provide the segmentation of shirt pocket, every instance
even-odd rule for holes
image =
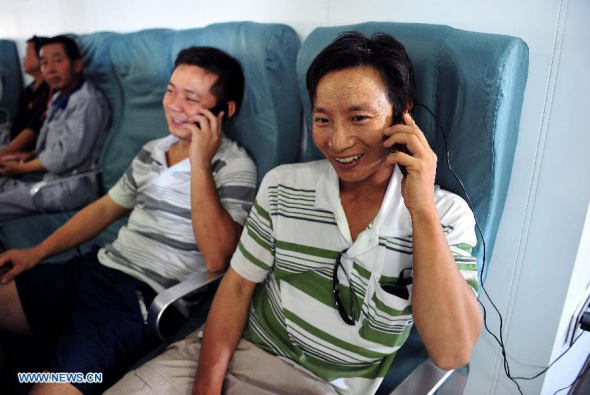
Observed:
[[[391,348],[392,353],[406,341],[414,321],[412,316],[411,297],[407,299],[394,295],[383,290],[379,281],[380,275],[372,272],[368,285],[360,316],[359,325],[359,334],[361,338],[380,345]]]

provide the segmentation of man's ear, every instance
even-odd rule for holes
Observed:
[[[406,109],[408,113],[409,112],[412,110],[413,106],[413,101],[409,100],[407,103]]]
[[[81,59],[76,59],[74,62],[74,71],[78,74],[80,74],[82,72],[83,68],[83,63]]]
[[[228,112],[227,117],[228,119],[232,117],[235,114],[236,110],[236,103],[233,101],[228,101],[227,104],[228,108]]]

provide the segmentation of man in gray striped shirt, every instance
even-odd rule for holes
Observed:
[[[61,393],[99,393],[115,381],[137,358],[154,344],[156,337],[141,312],[138,296],[149,306],[156,293],[196,272],[207,270],[216,271],[226,267],[236,246],[255,194],[256,167],[244,150],[224,136],[221,129],[223,119],[234,115],[240,107],[244,88],[243,70],[236,60],[218,49],[206,47],[192,47],[179,52],[163,101],[170,136],[146,144],[117,184],[103,197],[85,208],[38,246],[25,250],[10,250],[0,255],[0,266],[4,269],[0,275],[0,329],[18,333],[51,334],[56,344],[44,366],[49,372],[103,372],[103,384],[37,384],[39,390],[51,390]],[[128,224],[121,229],[116,240],[104,248],[63,264],[37,265],[42,259],[73,247],[93,237],[117,219],[130,213]]]

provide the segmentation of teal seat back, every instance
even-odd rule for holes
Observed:
[[[112,125],[101,156],[104,186],[107,190],[118,180],[132,159],[147,141],[165,136],[169,133],[162,106],[163,95],[172,70],[174,61],[179,51],[190,46],[212,46],[222,49],[239,60],[244,70],[246,85],[243,103],[236,117],[229,120],[223,127],[225,133],[248,150],[257,164],[259,183],[266,172],[278,164],[296,162],[301,132],[301,105],[298,99],[295,67],[300,41],[293,29],[285,25],[247,22],[233,22],[209,25],[203,28],[176,31],[168,29],[150,29],[128,34],[96,33],[76,37],[83,54],[86,75],[105,93],[112,107]]]
[[[406,47],[415,71],[417,102],[425,105],[435,113],[447,136],[450,164],[462,181],[472,202],[486,242],[485,259],[489,263],[506,198],[516,145],[523,98],[528,72],[528,47],[521,39],[507,36],[469,32],[439,25],[415,24],[384,22],[370,22],[362,24],[315,29],[303,43],[297,61],[298,80],[308,134],[304,156],[305,160],[324,158],[312,141],[311,111],[305,80],[307,69],[316,55],[343,31],[358,30],[370,36],[378,32],[390,33]],[[447,166],[444,139],[433,118],[423,108],[415,108],[414,117],[438,157],[436,184],[465,198],[465,194]],[[386,394],[395,387],[426,358],[427,354],[414,327],[406,344],[400,350],[379,391]],[[480,276],[485,279],[487,267],[482,271],[484,254],[481,237],[477,233],[478,245],[473,252],[477,259]]]
[[[10,121],[14,118],[18,105],[23,83],[18,52],[15,43],[9,40],[0,39],[0,109],[2,109],[2,114],[0,114],[0,123]]]

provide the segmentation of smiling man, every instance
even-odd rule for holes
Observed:
[[[390,35],[379,34],[370,39],[354,31],[343,35],[317,55],[307,72],[307,86],[312,107],[313,139],[327,160],[277,167],[265,176],[229,270],[220,285],[207,320],[202,345],[198,331],[167,349],[163,354],[125,377],[108,394],[185,394],[192,388],[194,394],[246,394],[271,393],[292,394],[375,393],[399,348],[403,346],[414,321],[433,362],[445,370],[464,366],[481,331],[482,319],[476,297],[477,280],[475,259],[469,254],[475,243],[474,218],[462,198],[434,186],[437,158],[408,112],[414,103],[413,67],[403,46]],[[398,168],[404,165],[406,176]]]
[[[44,79],[55,94],[51,101],[37,140],[35,150],[27,152],[13,152],[11,160],[0,162],[0,224],[9,219],[34,213],[44,210],[67,210],[81,207],[98,198],[98,179],[94,177],[86,177],[53,186],[42,191],[34,204],[29,191],[34,183],[41,181],[54,181],[95,168],[106,133],[110,115],[107,100],[90,82],[85,80],[82,74],[83,65],[78,47],[72,39],[64,36],[56,36],[45,41],[40,48],[40,67]]]
[[[32,391],[64,394],[99,393],[115,381],[138,358],[158,342],[154,329],[145,324],[146,317],[143,313],[156,294],[198,272],[221,270],[226,267],[236,246],[255,194],[256,168],[246,152],[222,134],[222,119],[235,115],[241,105],[244,88],[244,76],[239,62],[216,48],[192,47],[179,52],[163,101],[163,105],[170,135],[147,143],[115,186],[102,198],[86,207],[38,246],[25,250],[10,250],[0,255],[0,304],[0,329],[17,333],[42,334],[55,340],[55,346],[43,368],[51,372],[103,373],[103,383],[48,384],[38,385]],[[62,264],[36,265],[39,261],[89,240],[117,219],[128,214],[129,220],[112,244]],[[216,116],[209,110],[221,104],[226,109]]]

